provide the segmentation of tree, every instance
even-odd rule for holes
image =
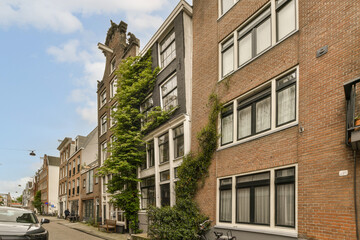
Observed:
[[[23,195],[20,195],[20,196],[16,198],[16,202],[18,203],[22,203]]]
[[[41,190],[37,191],[34,197],[34,201],[32,201],[33,206],[38,210],[38,213],[41,213],[41,208],[42,204],[41,199],[41,191],[39,191]]]

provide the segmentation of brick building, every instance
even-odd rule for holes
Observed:
[[[113,98],[116,92],[117,86],[117,79],[115,74],[115,70],[122,60],[130,56],[134,56],[138,55],[140,42],[133,34],[127,32],[127,24],[122,21],[118,24],[111,22],[111,26],[107,33],[105,44],[99,43],[98,46],[103,53],[106,59],[105,64],[105,69],[102,81],[98,81],[97,91],[98,99],[98,141],[99,145],[98,149],[99,163],[100,167],[107,157],[107,147],[110,143],[112,138],[112,133],[111,128],[115,123],[111,117],[111,112],[116,106],[116,100]],[[114,208],[110,202],[111,196],[107,192],[107,183],[111,175],[101,178],[101,193],[102,195],[100,203],[101,204],[100,213],[103,219],[115,219],[119,216],[122,216],[120,211]],[[120,217],[117,221],[124,221]]]
[[[346,132],[346,102],[343,84],[360,76],[359,44],[360,40],[360,2],[356,0],[343,1],[251,0],[193,0],[193,37],[192,128],[192,150],[197,148],[196,135],[206,123],[209,110],[206,105],[210,94],[214,91],[225,105],[219,117],[219,145],[211,164],[208,177],[196,197],[201,208],[214,222],[215,230],[223,231],[230,230],[239,239],[356,239],[354,192],[354,173],[360,170],[354,171],[353,150],[347,145]],[[326,117],[333,121],[324,121]]]

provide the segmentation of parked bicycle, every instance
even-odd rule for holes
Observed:
[[[208,219],[201,223],[199,228],[200,230],[200,235],[198,236],[200,240],[208,240],[208,238],[206,236],[207,230],[211,223],[212,222]],[[232,235],[232,231],[230,230],[228,230],[225,236],[223,233],[223,232],[214,231],[215,236],[215,240],[236,240],[236,237]]]

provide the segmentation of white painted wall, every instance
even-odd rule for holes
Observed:
[[[59,166],[48,166],[48,200],[49,206],[48,204],[49,213],[53,213],[55,211],[59,211],[58,206],[58,201],[59,181]],[[51,207],[51,205],[54,205],[54,207]]]

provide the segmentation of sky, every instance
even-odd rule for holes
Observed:
[[[140,40],[141,50],[178,3],[179,0],[78,0],[0,0],[0,103],[0,179],[0,193],[10,193],[13,198],[21,195],[26,183],[42,165],[44,155],[59,156],[57,148],[61,140],[67,137],[75,138],[78,134],[85,136],[97,126],[97,97],[96,92],[97,80],[102,80],[105,64],[105,57],[97,47],[98,42],[104,43],[107,31],[110,26],[110,20],[118,24],[122,20],[128,24],[128,32],[132,32]],[[29,156],[30,150],[34,150],[37,156]]]

